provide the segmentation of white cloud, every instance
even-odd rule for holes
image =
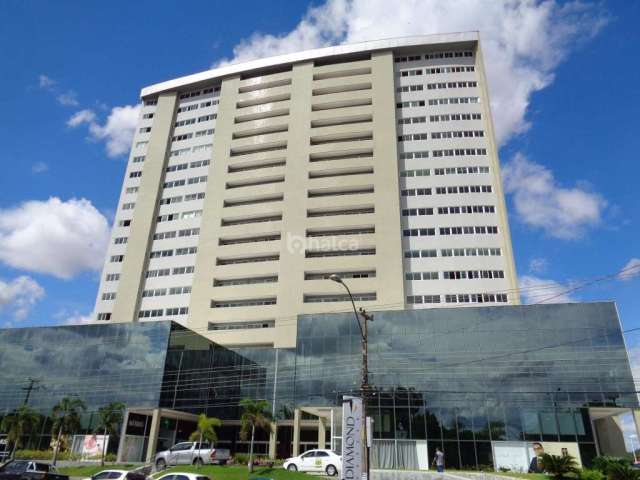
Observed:
[[[531,272],[538,273],[542,273],[546,271],[548,267],[548,263],[547,259],[543,258],[534,258],[530,260],[529,265],[529,269]]]
[[[630,280],[640,275],[640,258],[631,258],[627,263],[621,270],[617,277],[619,280],[626,281]]]
[[[519,285],[522,302],[526,304],[541,303],[570,303],[576,301],[570,294],[571,285],[564,285],[558,282],[533,276],[524,275],[519,278]]]
[[[99,270],[102,266],[109,239],[109,226],[105,217],[87,199],[73,199],[62,201],[56,197],[52,197],[45,201],[29,201],[12,208],[0,210],[0,261],[12,267],[30,271],[50,274],[60,278],[68,279],[83,271],[90,270]]]
[[[439,0],[412,0],[393,3],[391,10],[388,0],[328,0],[323,5],[309,9],[305,16],[292,31],[279,35],[256,33],[233,48],[233,58],[218,61],[216,66],[302,50],[338,44],[401,36],[478,30],[480,32],[489,83],[496,134],[499,143],[503,144],[513,136],[526,131],[530,125],[526,115],[532,93],[547,87],[554,80],[554,70],[576,44],[597,34],[608,20],[597,5],[576,1],[562,4],[553,0],[542,1],[524,0],[462,0],[447,2]]]
[[[93,323],[93,319],[91,314],[84,315],[76,311],[68,317],[64,319],[63,324],[66,325],[77,325],[84,324]]]
[[[7,309],[12,310],[13,317],[17,320],[23,320],[28,314],[30,310],[35,304],[39,300],[44,296],[45,292],[43,288],[34,280],[30,277],[26,276],[20,276],[8,282],[0,279],[0,311]]]
[[[31,169],[33,174],[37,174],[45,172],[48,170],[48,166],[45,162],[39,161],[34,164],[33,164]]]
[[[55,85],[56,83],[57,82],[46,75],[42,74],[40,75],[39,76],[39,86],[40,88],[49,89]]]
[[[92,110],[88,109],[84,109],[79,111],[74,114],[68,119],[66,123],[68,127],[73,128],[85,123],[91,123],[95,121],[96,115]]]
[[[579,187],[565,188],[557,184],[552,172],[542,165],[529,160],[523,155],[519,153],[503,168],[503,178],[505,191],[513,195],[513,202],[518,219],[529,226],[541,229],[553,237],[563,239],[575,239],[581,237],[587,228],[597,226],[601,221],[602,213],[607,203],[599,194],[591,192]]]
[[[141,107],[140,105],[126,105],[119,107],[114,107],[111,111],[104,125],[101,125],[92,120],[89,124],[89,131],[92,138],[98,141],[102,141],[106,142],[107,154],[111,157],[115,157],[126,153],[130,150]]]
[[[70,90],[68,92],[57,95],[56,99],[60,105],[67,106],[78,106],[79,104],[77,99],[77,95],[74,91]]]

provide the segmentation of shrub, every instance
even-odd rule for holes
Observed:
[[[579,479],[582,480],[603,480],[605,479],[605,475],[599,470],[593,469],[582,469],[579,473]]]
[[[598,470],[606,475],[608,474],[609,470],[612,465],[630,465],[630,460],[621,457],[605,456],[598,456],[593,459],[592,464],[592,469]]]
[[[612,463],[608,466],[607,477],[610,480],[638,480],[640,477],[640,472],[634,469],[627,463]]]
[[[249,460],[249,455],[247,454],[240,453],[236,453],[233,459],[233,463],[241,465],[247,465]]]
[[[578,466],[576,460],[571,455],[559,456],[547,454],[543,454],[541,458],[543,470],[558,480],[566,478],[569,474],[574,474],[578,472]]]
[[[53,450],[18,450],[16,453],[16,458],[19,459],[44,460],[52,460],[53,456]],[[58,453],[58,460],[79,460],[82,458],[80,456],[67,451]]]

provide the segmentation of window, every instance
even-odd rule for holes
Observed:
[[[172,142],[175,142],[187,140],[191,138],[192,138],[193,134],[191,133],[185,133],[187,134],[176,135],[172,137]]]
[[[132,160],[133,163],[140,163],[144,162],[146,157],[143,155],[141,156],[134,156]]]
[[[173,196],[175,197],[171,197],[161,198],[161,199],[159,203],[161,205],[165,205],[174,204],[182,202],[183,198],[182,196]]]
[[[110,273],[112,274],[107,274],[105,278],[105,281],[118,281],[120,276],[120,274],[116,273]]]
[[[139,191],[139,187],[135,186],[137,187],[127,187],[125,191],[126,194],[131,194],[136,193]]]
[[[170,156],[172,157],[177,156],[181,156],[187,154],[191,151],[191,148],[182,148],[184,149],[173,150],[170,152]]]
[[[102,300],[114,300],[116,297],[116,293],[114,292],[105,292],[107,293],[103,293],[101,297]]]
[[[429,236],[434,236],[435,234],[435,228],[416,228],[414,229],[404,229],[403,232],[403,236],[406,237]]]
[[[113,263],[122,263],[124,259],[124,255],[115,255],[110,257],[110,262]]]
[[[276,297],[267,297],[263,298],[259,298],[239,300],[218,300],[220,301],[212,300],[211,303],[211,308],[226,308],[239,307],[256,306],[275,305],[277,301]]]
[[[99,321],[107,321],[111,319],[111,313],[98,313],[96,319]]]
[[[168,269],[164,269],[148,270],[145,274],[145,278],[153,278],[166,276],[170,275],[170,269],[166,268]]]
[[[205,197],[205,193],[203,192],[199,192],[201,193],[197,193],[185,195],[184,200],[186,201],[190,201],[204,199]]]
[[[130,210],[134,208],[135,207],[135,203],[131,202],[129,203],[125,203],[122,205],[122,209],[125,210]]]
[[[129,219],[125,220],[120,220],[118,224],[121,227],[126,227],[130,226],[131,222],[131,220]]]
[[[142,171],[132,171],[134,172],[130,172],[129,177],[130,178],[138,178],[142,176]]]
[[[195,135],[196,138],[204,136],[212,135],[214,133],[214,129],[204,129],[206,130],[201,130],[196,132]]]
[[[188,219],[200,217],[202,214],[202,210],[195,210],[193,211],[182,212],[181,217],[183,219]]]
[[[191,119],[186,119],[175,122],[174,127],[178,127],[190,125],[195,124],[196,120],[195,118],[189,118]]]
[[[158,258],[169,257],[173,256],[173,250],[161,250],[157,251],[152,251],[150,254],[150,258]]]
[[[146,141],[139,141],[135,143],[135,148],[141,148],[146,146],[150,142]]]
[[[176,231],[166,231],[168,232],[163,232],[155,233],[153,236],[153,240],[161,240],[175,238],[176,236]]]
[[[208,177],[206,176],[198,176],[200,177],[195,177],[189,178],[187,183],[190,185],[194,184],[207,182]]]
[[[173,268],[172,273],[172,275],[176,275],[189,274],[194,272],[194,266],[187,266],[185,267],[179,267]]]
[[[200,228],[192,228],[188,229],[183,229],[178,231],[178,236],[181,237],[186,237],[195,235],[199,235],[200,231]]]
[[[199,123],[216,119],[217,118],[217,114],[211,114],[207,115],[198,117],[198,123]]]
[[[165,296],[167,292],[166,288],[160,288],[156,289],[144,290],[142,293],[142,297],[144,298],[161,296]]]
[[[303,296],[303,303],[317,303],[340,302],[348,302],[351,300],[349,294],[317,294],[315,295],[307,294]],[[355,292],[351,294],[354,301],[374,301],[378,298],[376,292],[356,293]]]
[[[192,162],[189,164],[189,168],[197,168],[205,166],[207,166],[210,164],[210,160],[201,160],[199,161]],[[194,146],[194,150],[195,152],[195,148]]]
[[[157,99],[147,99],[149,100],[145,100],[144,103],[145,106],[152,106],[157,105]]]
[[[198,109],[198,104],[193,104],[191,105],[179,107],[177,110],[177,113],[187,112],[188,111],[192,111]]]
[[[151,127],[142,127],[139,129],[139,133],[147,133],[151,132]]]
[[[211,149],[212,148],[212,144],[205,144],[201,145],[195,146],[192,148],[193,153],[195,153],[201,151],[206,151]]]
[[[162,316],[163,312],[163,309],[154,309],[152,310],[143,310],[139,311],[138,318],[145,318],[158,317]]]
[[[166,315],[169,316],[180,315],[184,315],[188,314],[188,307],[174,307],[172,308],[167,308],[166,311]]]
[[[197,253],[197,247],[187,247],[183,248],[177,248],[175,252],[176,256],[183,255],[189,255]]]
[[[127,237],[116,237],[114,240],[114,244],[126,244],[128,239]]]

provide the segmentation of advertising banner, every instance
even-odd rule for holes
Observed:
[[[341,480],[361,480],[363,471],[362,446],[362,434],[363,410],[362,399],[357,397],[343,396],[342,440],[342,463]]]
[[[108,435],[77,435],[73,437],[72,452],[79,455],[84,459],[99,459],[102,455],[104,445],[104,451],[106,452],[108,447],[109,437]]]
[[[520,442],[495,441],[492,442],[495,470],[504,469],[515,472],[543,473],[544,469],[538,459],[545,453],[557,456],[566,456],[570,454],[581,467],[581,460],[578,445],[574,442]]]

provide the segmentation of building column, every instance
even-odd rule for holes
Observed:
[[[117,463],[125,462],[124,455],[125,440],[128,422],[129,416],[129,410],[127,409],[123,417],[123,421],[121,429],[119,442],[117,454]]]
[[[293,449],[292,456],[298,456],[300,453],[300,429],[301,411],[297,407],[294,411],[293,434]]]
[[[325,449],[326,445],[326,427],[325,420],[321,415],[318,419],[318,444],[317,448],[320,449]]]
[[[148,443],[146,455],[146,462],[149,463],[153,461],[156,450],[160,424],[161,416],[161,409],[157,408],[153,410],[152,417],[151,427],[150,427]]]
[[[277,422],[273,421],[271,424],[271,429],[269,439],[269,450],[268,454],[270,460],[275,460],[276,456],[277,446]]]

